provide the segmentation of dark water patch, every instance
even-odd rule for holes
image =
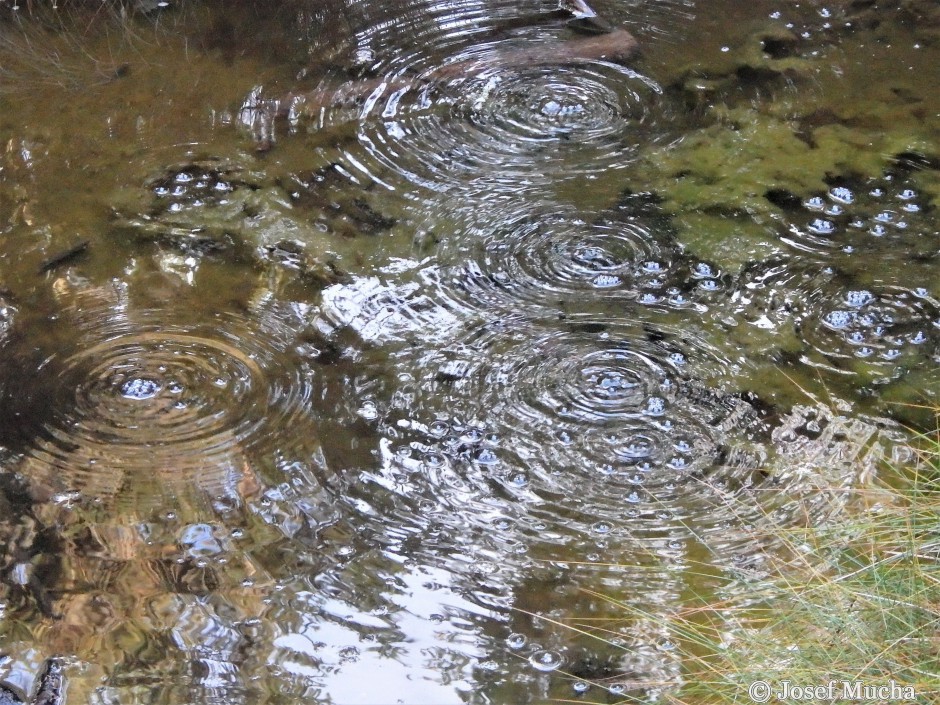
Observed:
[[[936,154],[914,151],[905,151],[894,155],[893,159],[898,168],[902,173],[928,169],[933,170],[940,170],[940,159]]]
[[[42,274],[52,271],[62,266],[81,258],[88,251],[90,242],[89,240],[82,240],[52,255],[42,262],[39,268],[39,273]]]

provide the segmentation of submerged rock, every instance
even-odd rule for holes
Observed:
[[[816,64],[808,54],[812,51],[792,29],[780,23],[771,21],[752,30],[736,45],[728,47],[719,59],[706,63],[699,59],[685,66],[671,67],[670,89],[681,96],[688,107],[705,111],[717,102],[739,100],[757,90],[782,87],[787,82],[803,82],[811,79],[816,71]]]
[[[396,224],[396,220],[379,212],[368,201],[368,188],[357,188],[358,180],[338,163],[332,163],[307,174],[295,174],[279,181],[279,185],[288,193],[294,207],[311,215],[315,220],[317,227],[327,232],[344,237],[355,237],[361,234],[375,235],[388,230]]]

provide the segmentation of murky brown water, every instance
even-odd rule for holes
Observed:
[[[63,656],[69,703],[301,702],[374,703],[540,702],[550,698],[660,701],[683,682],[668,615],[702,597],[749,606],[768,560],[784,551],[771,529],[839,521],[845,488],[865,483],[923,416],[899,403],[936,401],[940,352],[938,61],[940,14],[933,3],[598,1],[594,7],[611,28],[635,34],[642,53],[628,56],[624,35],[575,33],[548,2],[173,2],[145,13],[63,3],[59,10],[0,1],[0,546],[0,678],[28,692],[45,658]],[[575,617],[602,625],[607,644],[559,625]],[[621,601],[638,611],[627,615],[593,593]]]

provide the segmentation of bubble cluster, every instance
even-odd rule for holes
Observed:
[[[146,181],[142,189],[135,184],[120,200],[120,206],[116,208],[114,226],[118,232],[131,232],[137,240],[152,242],[193,255],[202,255],[231,250],[241,245],[236,235],[243,231],[245,210],[257,210],[254,200],[262,187],[260,180],[241,165],[213,160],[188,162],[168,169],[159,175]]]
[[[236,170],[217,165],[194,163],[171,169],[165,174],[151,181],[147,186],[155,198],[149,215],[155,216],[165,213],[177,213],[192,208],[226,205],[232,192],[240,188],[253,188],[250,184],[241,177]]]
[[[783,345],[781,349],[770,352],[778,355],[784,347],[792,353],[797,350],[814,352],[813,359],[818,366],[838,369],[840,376],[853,372],[872,371],[891,377],[903,374],[910,366],[929,359],[936,354],[938,338],[936,321],[940,320],[940,308],[937,301],[925,287],[910,289],[897,286],[880,286],[868,288],[852,288],[839,273],[829,267],[784,258],[756,264],[743,270],[731,300],[730,320],[740,320],[757,329],[773,333],[767,344]]]
[[[808,312],[809,325],[804,325],[803,330],[809,344],[828,359],[835,360],[854,358],[887,368],[897,364],[902,360],[932,355],[940,342],[934,322],[940,319],[940,309],[934,300],[900,289],[874,290],[842,290],[820,302],[820,308]]]
[[[782,240],[801,250],[848,258],[874,255],[893,258],[932,256],[935,252],[936,227],[923,196],[899,177],[888,176],[883,180],[865,183],[837,184],[824,193],[813,195],[801,201],[801,207],[792,208],[798,197],[778,191],[768,192],[768,198],[792,211],[792,217]]]

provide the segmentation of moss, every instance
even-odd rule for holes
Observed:
[[[693,255],[732,271],[746,250],[758,258],[778,247],[776,232],[786,220],[780,203],[766,198],[767,192],[789,194],[799,200],[824,191],[834,182],[876,180],[895,168],[895,155],[916,153],[932,166],[940,154],[940,135],[932,118],[940,107],[935,94],[923,91],[923,77],[933,70],[932,55],[918,44],[923,28],[936,26],[936,3],[911,0],[898,9],[897,3],[847,2],[833,9],[833,19],[822,24],[817,12],[790,10],[784,19],[760,21],[740,28],[721,53],[700,50],[666,71],[663,82],[700,125],[672,144],[654,146],[640,156],[638,167],[628,178],[627,189],[652,191],[661,197],[665,212],[690,224],[679,237]],[[940,205],[940,185],[933,171],[915,179],[933,207]]]
[[[792,127],[778,121],[760,119],[757,115],[731,114],[732,119],[702,130],[683,141],[680,145],[650,155],[648,160],[656,165],[663,173],[660,182],[664,189],[666,204],[679,210],[690,209],[731,214],[743,211],[753,214],[768,210],[763,194],[766,190],[782,181],[799,183],[805,188],[817,186],[819,181],[808,180],[804,164],[810,157],[810,147],[797,138]]]

